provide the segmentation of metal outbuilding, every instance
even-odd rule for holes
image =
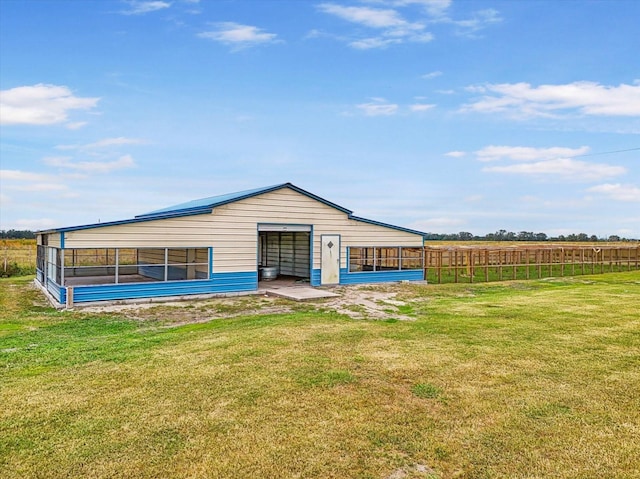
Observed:
[[[381,282],[423,280],[423,249],[424,233],[354,216],[350,210],[319,197],[290,183],[276,185],[197,200],[154,211],[125,220],[61,228],[38,232],[37,281],[59,305],[103,301],[113,301],[194,295],[212,295],[257,291],[262,275],[265,280],[277,275],[316,286]]]

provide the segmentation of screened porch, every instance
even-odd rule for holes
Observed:
[[[38,249],[38,268],[47,279],[61,286],[73,286],[180,281],[209,279],[211,253],[209,248],[70,248],[64,249],[40,245]]]

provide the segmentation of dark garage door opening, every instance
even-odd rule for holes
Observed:
[[[310,232],[306,231],[259,231],[258,265],[262,272],[264,268],[276,268],[276,274],[280,277],[289,277],[308,280],[310,277],[310,263],[311,259],[310,238]]]

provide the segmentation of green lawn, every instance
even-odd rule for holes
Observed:
[[[355,320],[321,303],[303,304],[278,301],[282,313],[269,313],[260,297],[232,299],[180,308],[162,306],[148,310],[115,313],[59,312],[45,306],[26,278],[0,279],[0,476],[4,478],[289,478],[454,478],[640,478],[640,272],[501,283],[429,285],[385,285],[370,288],[398,293],[385,307],[387,319]]]

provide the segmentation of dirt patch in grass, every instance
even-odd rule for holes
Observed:
[[[95,313],[112,313],[125,315],[129,318],[152,322],[167,327],[172,327],[195,323],[201,323],[218,319],[246,316],[280,314],[304,311],[333,311],[355,319],[388,320],[414,320],[415,316],[410,302],[396,298],[403,287],[397,284],[374,286],[342,286],[332,289],[340,297],[306,302],[298,302],[268,295],[255,295],[160,303],[115,304],[82,308],[82,312]]]
[[[385,320],[389,319],[408,320],[414,320],[411,306],[407,301],[398,299],[398,295],[402,289],[401,285],[393,284],[388,285],[368,286],[349,286],[336,288],[336,292],[340,294],[340,298],[330,299],[322,306],[355,319],[370,319]]]

